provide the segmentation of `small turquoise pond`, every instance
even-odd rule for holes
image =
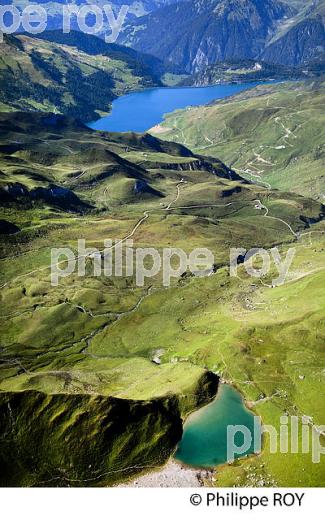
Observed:
[[[251,432],[251,443],[248,434],[249,446],[239,457],[254,453],[254,438],[258,435],[257,444],[260,437],[260,427],[258,424],[254,431],[254,416],[245,406],[241,395],[232,387],[228,385],[221,385],[217,397],[213,402],[191,415],[185,423],[183,436],[175,455],[175,459],[189,466],[200,468],[211,468],[228,462],[227,451],[227,429],[228,425],[237,425],[244,426]],[[239,446],[243,445],[244,435],[240,432],[235,433],[235,444]]]

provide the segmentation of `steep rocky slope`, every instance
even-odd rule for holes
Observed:
[[[262,57],[267,61],[294,66],[301,64],[308,64],[309,62],[321,57],[324,62],[325,50],[325,0],[313,0],[315,1],[303,3],[298,11],[297,15],[288,20],[284,20],[262,54]]]
[[[202,68],[220,61],[244,59],[263,59],[268,62],[289,65],[303,64],[322,55],[324,51],[324,0],[317,0],[303,4],[299,2],[283,2],[279,0],[267,0],[262,2],[258,0],[211,0],[207,1],[191,0],[162,8],[146,16],[142,17],[125,27],[120,37],[121,42],[141,51],[151,53],[180,66],[189,73],[199,72]],[[162,36],[157,38],[157,33]]]
[[[69,374],[60,373],[54,374],[52,378],[65,381],[65,389],[60,393],[47,393],[31,389],[37,385],[37,376],[31,379],[24,391],[0,393],[0,461],[1,467],[0,486],[87,486],[112,485],[137,473],[152,470],[161,465],[170,457],[182,435],[182,417],[198,406],[208,402],[215,396],[218,386],[218,378],[211,373],[198,373],[192,376],[197,379],[191,387],[181,389],[186,393],[194,393],[191,402],[185,402],[179,394],[152,398],[145,401],[112,398],[108,395],[74,391],[73,387],[69,387]]]

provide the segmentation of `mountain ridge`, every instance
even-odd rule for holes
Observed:
[[[324,0],[309,5],[309,10],[304,9],[300,3],[293,6],[288,2],[276,0],[267,0],[263,2],[259,0],[211,0],[205,3],[198,0],[191,0],[164,7],[135,21],[125,27],[120,36],[119,41],[136,49],[158,56],[182,67],[189,73],[199,72],[203,67],[219,61],[234,59],[260,59],[286,65],[301,64],[319,55],[325,48],[325,39],[321,28],[315,30],[315,34],[298,54],[295,49],[299,32],[288,50],[288,56],[294,53],[294,57],[284,59],[280,50],[276,51],[277,47],[267,47],[283,25],[291,21],[302,23],[310,23],[324,28],[324,19],[319,20],[319,12],[323,12]],[[279,41],[287,37],[285,31]],[[312,46],[316,47],[316,52],[311,51]],[[158,40],[157,33],[161,35]]]

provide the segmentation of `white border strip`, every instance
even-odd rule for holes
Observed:
[[[28,489],[7,489],[1,488],[0,493],[1,512],[3,518],[23,518],[27,520],[64,520],[75,519],[82,520],[126,518],[146,520],[158,519],[171,520],[175,519],[188,520],[206,518],[217,518],[234,520],[247,518],[260,520],[262,514],[264,518],[306,519],[306,515],[315,513],[316,517],[320,515],[325,506],[325,495],[324,488],[316,489],[283,489],[246,489],[242,488],[224,489],[218,488],[210,489],[206,488],[192,489],[134,489],[130,488],[74,489],[42,489],[38,488]],[[259,501],[261,505],[239,508],[236,496],[246,502],[245,498],[255,503]],[[233,500],[233,505],[217,505],[215,496],[225,499]],[[200,505],[191,505],[191,497],[193,502],[203,500]],[[299,505],[298,497],[303,497]],[[206,506],[209,500],[211,505]]]

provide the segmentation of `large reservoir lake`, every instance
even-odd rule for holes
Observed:
[[[191,106],[196,106],[203,105],[218,99],[222,99],[256,86],[262,83],[245,83],[243,84],[228,84],[204,87],[164,88],[156,88],[148,89],[123,96],[113,101],[111,113],[107,116],[101,118],[94,122],[88,123],[89,127],[95,130],[115,132],[144,132],[163,121],[164,115],[177,109],[181,109]]]
[[[175,459],[187,465],[198,468],[212,468],[218,465],[224,464],[228,461],[227,436],[227,427],[231,425],[243,427],[246,433],[247,447],[241,454],[234,457],[234,459],[255,453],[255,448],[254,439],[259,447],[261,429],[258,421],[254,432],[254,416],[246,407],[240,394],[232,387],[228,385],[221,385],[216,399],[208,405],[190,415],[184,426],[184,430],[182,439],[178,446],[175,456]],[[245,439],[243,433],[238,432],[234,435],[235,445],[242,447]]]

